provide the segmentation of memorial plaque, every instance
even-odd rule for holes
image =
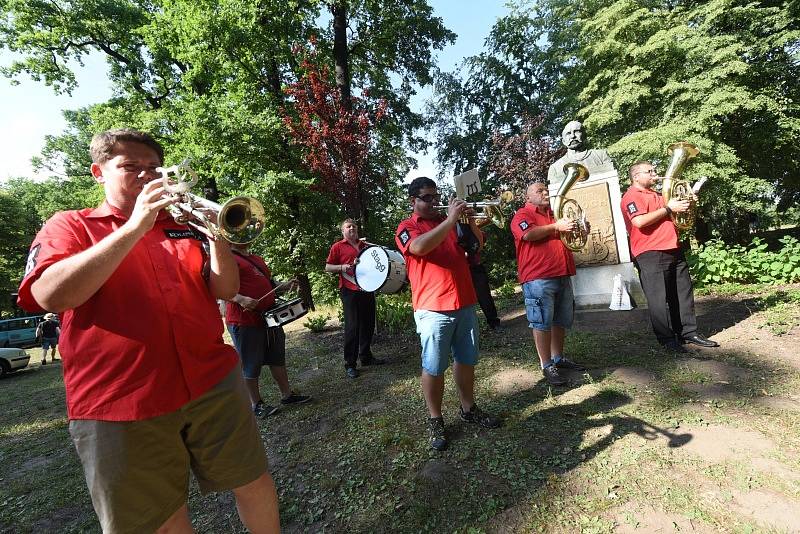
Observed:
[[[611,265],[620,263],[609,191],[609,185],[605,182],[590,185],[573,187],[565,197],[574,199],[582,208],[591,226],[590,234],[586,244],[582,250],[574,254],[575,262],[577,267],[586,266]]]

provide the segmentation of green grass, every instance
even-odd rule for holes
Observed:
[[[491,432],[459,423],[457,394],[449,371],[446,380],[444,415],[452,447],[442,454],[428,449],[425,406],[419,385],[419,347],[413,328],[395,333],[381,332],[373,347],[377,356],[390,359],[390,365],[368,368],[358,380],[345,379],[341,357],[341,331],[330,326],[318,334],[296,325],[288,335],[287,359],[292,386],[315,397],[313,403],[287,409],[259,423],[279,493],[282,524],[285,532],[491,532],[503,528],[516,532],[612,532],[620,525],[646,527],[645,509],[710,530],[737,532],[781,532],[742,513],[729,496],[737,492],[768,490],[791,502],[800,502],[800,482],[755,469],[747,456],[714,463],[667,445],[710,425],[761,433],[777,446],[766,457],[791,473],[800,474],[800,423],[797,412],[763,404],[763,399],[792,398],[800,389],[800,373],[792,366],[740,350],[734,344],[702,353],[740,372],[725,385],[734,395],[705,401],[685,388],[718,385],[712,373],[662,352],[652,341],[650,332],[630,332],[626,325],[600,332],[574,331],[566,343],[570,356],[593,367],[572,389],[553,389],[540,381],[530,336],[520,320],[500,332],[482,331],[482,360],[477,369],[476,397],[481,407],[504,416],[505,427]],[[37,367],[0,380],[0,401],[4,415],[0,427],[0,532],[98,532],[97,525],[77,458],[68,436],[59,366]],[[743,289],[714,296],[747,303],[766,328],[796,325],[797,287],[779,289]],[[202,496],[193,483],[190,504],[194,526],[200,532],[243,532],[230,493]],[[644,370],[654,378],[645,386],[633,386],[610,376],[619,365]],[[525,386],[498,388],[498,376],[512,372],[532,377]],[[277,389],[265,371],[261,390],[268,402],[277,402]],[[517,298],[500,301],[507,311],[517,310]]]

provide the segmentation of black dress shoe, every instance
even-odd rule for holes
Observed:
[[[354,379],[358,377],[360,373],[359,372],[356,368],[352,367],[348,367],[347,369],[346,367],[346,374],[349,378]]]
[[[704,347],[719,347],[719,343],[712,340],[706,338],[698,334],[692,335],[684,338],[684,342],[692,343]]]
[[[671,340],[663,344],[663,347],[667,350],[671,352],[678,353],[688,353],[689,351],[684,347],[679,342],[675,340]]]

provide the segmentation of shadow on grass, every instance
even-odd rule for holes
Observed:
[[[314,403],[290,408],[259,422],[280,496],[284,532],[453,532],[486,525],[509,508],[528,505],[535,497],[546,507],[550,498],[541,492],[548,478],[579,470],[622,437],[634,435],[667,448],[681,447],[691,440],[691,434],[673,432],[665,421],[678,417],[699,395],[686,387],[715,384],[717,372],[729,372],[722,402],[755,400],[765,390],[780,386],[787,376],[776,371],[778,363],[765,360],[754,366],[747,356],[725,347],[693,354],[695,358],[675,358],[656,346],[644,310],[634,310],[612,327],[594,329],[605,320],[600,313],[581,315],[566,344],[572,358],[595,367],[585,374],[575,374],[572,388],[551,389],[541,380],[524,314],[507,322],[499,332],[482,332],[482,362],[478,368],[477,397],[480,406],[504,415],[506,427],[492,431],[460,423],[451,372],[446,377],[445,416],[452,447],[444,453],[431,452],[427,444],[425,404],[419,386],[419,345],[413,330],[399,335],[380,334],[374,343],[375,355],[390,360],[386,366],[367,367],[359,379],[347,379],[343,372],[341,331],[293,332],[286,350],[291,386],[314,397]],[[0,524],[10,532],[27,532],[67,517],[60,531],[97,530],[83,477],[63,422],[63,387],[57,374],[46,371],[0,381],[3,411],[11,405],[19,407],[10,423],[40,422],[44,425],[3,441],[0,454],[15,461],[0,467],[0,478],[4,479],[0,500],[15,499],[0,515]],[[191,515],[198,532],[243,532],[229,494],[202,496],[193,490],[190,500]],[[531,386],[503,393],[491,392],[492,375],[507,369],[527,370],[539,380]],[[644,388],[620,382],[611,375],[621,367],[641,368],[652,377]],[[261,382],[264,398],[276,399],[278,391],[266,371]],[[738,308],[717,324],[723,324],[744,318]],[[80,514],[66,513],[69,506],[80,508]],[[723,306],[708,298],[703,305]],[[46,407],[40,418],[33,407]]]

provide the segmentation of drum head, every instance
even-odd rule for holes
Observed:
[[[355,279],[358,286],[364,291],[372,292],[378,290],[385,282],[389,274],[389,268],[390,264],[388,255],[385,249],[379,246],[370,246],[361,251],[358,257],[358,262],[355,268]]]

